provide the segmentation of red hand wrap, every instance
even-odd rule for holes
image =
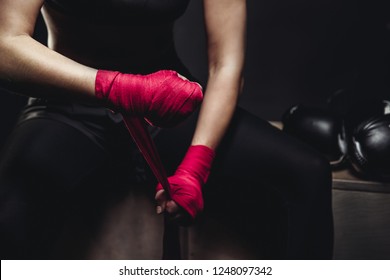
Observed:
[[[177,169],[174,175],[168,178],[170,185],[170,197],[194,218],[197,214],[203,210],[203,204],[202,187],[207,181],[215,154],[214,151],[206,146],[200,145],[193,146],[190,146],[183,160]],[[156,190],[158,191],[162,189],[161,184],[158,184]]]
[[[180,77],[177,72],[169,70],[163,70],[147,75],[122,74],[118,72],[99,70],[96,77],[95,87],[96,97],[108,103],[110,107],[123,113],[143,117],[152,125],[169,127],[177,124],[191,114],[198,106],[201,102],[203,97],[201,87],[197,83],[186,80]]]

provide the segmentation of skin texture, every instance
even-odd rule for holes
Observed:
[[[172,25],[168,24],[157,27],[142,27],[102,25],[95,26],[91,23],[80,23],[43,5],[44,0],[0,0],[0,52],[2,59],[0,65],[0,78],[7,81],[11,87],[15,87],[20,93],[38,97],[54,97],[63,99],[95,101],[95,78],[98,69],[120,70],[133,63],[140,63],[149,56],[159,55],[165,47],[157,43],[160,36],[171,36]],[[197,125],[191,145],[204,145],[215,150],[223,137],[233,115],[242,83],[242,74],[244,59],[246,19],[246,0],[204,0],[204,12],[207,37],[209,71],[208,82]],[[36,20],[41,8],[48,30],[49,38],[47,47],[34,40],[32,36]],[[166,199],[163,190],[155,195],[158,203],[157,212],[167,211],[171,213],[179,212],[179,207],[173,202]],[[105,50],[104,55],[98,51],[90,52],[98,45]],[[134,44],[135,37],[138,43]]]

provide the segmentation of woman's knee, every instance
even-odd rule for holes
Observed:
[[[332,176],[331,167],[329,161],[325,157],[320,154],[316,153],[311,153],[310,155],[306,155],[305,158],[300,161],[300,164],[295,167],[296,172],[294,177],[295,181],[296,188],[294,192],[294,197],[298,197],[299,199],[312,200],[317,200],[317,198],[330,198],[332,182]]]
[[[308,173],[313,177],[317,178],[319,180],[330,183],[331,177],[332,176],[331,171],[331,167],[329,161],[324,156],[317,154],[318,155],[313,155],[309,160],[307,168]]]

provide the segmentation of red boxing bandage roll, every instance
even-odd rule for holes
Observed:
[[[176,125],[187,117],[198,107],[201,102],[203,97],[202,90],[199,84],[192,82],[181,77],[177,72],[169,70],[163,70],[147,75],[143,75],[125,74],[118,72],[99,70],[96,77],[95,87],[96,97],[108,103],[108,106],[115,110],[119,110],[121,113],[144,117],[149,123],[156,126],[167,127]]]
[[[195,218],[197,214],[203,210],[203,204],[202,187],[207,181],[215,154],[213,150],[206,146],[200,145],[196,145],[194,146],[190,146],[183,160],[177,169],[174,175],[168,178],[170,186],[170,192],[169,194],[172,199],[186,211],[189,213],[192,218]],[[158,191],[162,189],[161,184],[158,184],[156,190]]]

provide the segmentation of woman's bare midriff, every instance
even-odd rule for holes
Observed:
[[[83,19],[63,14],[47,6],[43,6],[42,12],[48,31],[48,47],[78,62],[91,67],[118,70],[130,68],[134,64],[138,65],[144,62],[146,63],[160,56],[173,46],[172,23],[153,26],[116,25],[106,22],[93,23]]]

